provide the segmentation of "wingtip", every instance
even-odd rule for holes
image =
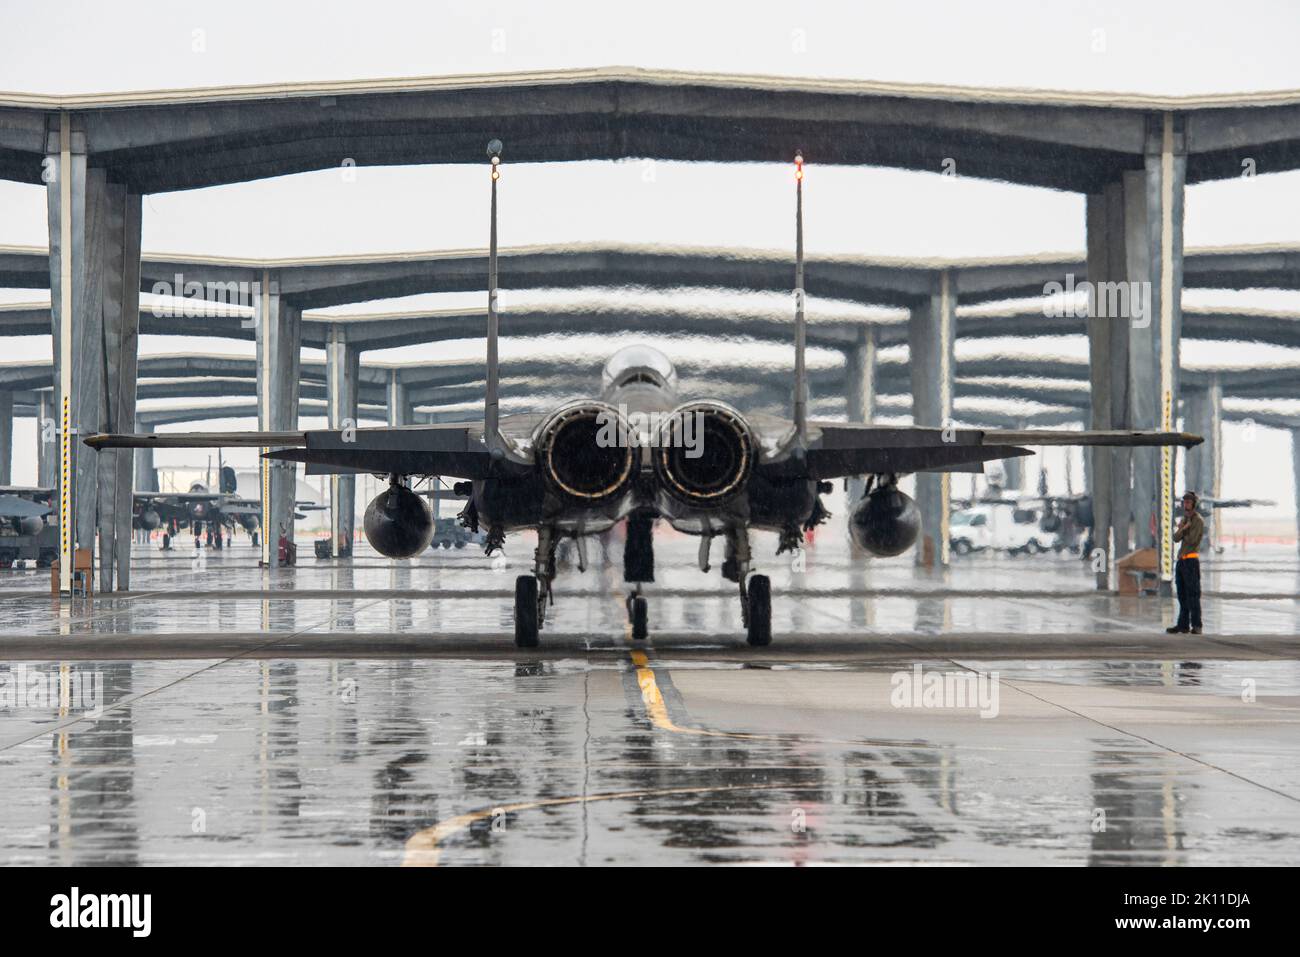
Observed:
[[[83,438],[83,443],[94,450],[148,447],[151,443],[152,435],[123,434],[107,433],[93,433]]]

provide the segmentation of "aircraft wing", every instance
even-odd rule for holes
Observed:
[[[306,441],[304,432],[185,432],[181,433],[94,433],[85,438],[84,443],[93,449],[132,448],[215,448],[241,446],[270,447],[303,446]]]
[[[1032,454],[1024,445],[1167,446],[1193,446],[1203,441],[1200,436],[1175,432],[946,429],[849,423],[809,422],[810,442],[802,469],[809,477],[823,479],[869,474],[980,470],[984,462]],[[776,473],[797,474],[801,467],[793,455],[763,466]]]
[[[0,495],[14,495],[28,499],[38,499],[51,497],[56,489],[26,486],[0,485]]]
[[[265,457],[306,463],[308,475],[342,472],[416,474],[435,474],[474,479],[488,477],[494,461],[482,439],[481,423],[450,423],[446,424],[294,432],[95,434],[84,439],[91,448],[206,448],[238,445],[271,448]]]
[[[1268,507],[1276,506],[1277,502],[1269,500],[1247,499],[1224,499],[1207,497],[1199,500],[1203,504],[1207,505],[1212,508],[1235,508]]]
[[[176,506],[197,502],[209,503],[215,501],[221,496],[217,493],[190,493],[169,492],[165,493],[145,492],[133,492],[136,501],[141,502],[159,503]]]
[[[50,506],[32,501],[31,499],[9,494],[0,495],[0,518],[19,518],[40,517],[50,514],[53,510]]]
[[[934,471],[981,471],[983,462],[1032,454],[1021,445],[1139,446],[1193,446],[1204,440],[1199,436],[1179,432],[949,429],[810,421],[810,444],[803,457],[783,456],[760,466],[773,475],[805,476],[822,479],[871,474]],[[479,479],[518,465],[509,459],[494,461],[482,439],[481,424],[458,423],[452,424],[298,432],[94,434],[84,440],[93,448],[173,447],[198,448],[238,445],[274,448],[265,457],[306,463],[308,475],[350,472],[431,475]]]
[[[492,468],[492,458],[482,439],[482,426],[463,423],[349,430],[326,430],[307,432],[303,447],[281,449],[267,453],[268,458],[306,463],[306,475],[354,472],[411,475],[437,474],[473,479],[487,477]]]
[[[1133,430],[1088,430],[1076,431],[1042,429],[1038,430],[982,430],[985,442],[998,442],[1034,446],[1106,446],[1119,447],[1160,446],[1179,446],[1188,448],[1201,444],[1204,440],[1202,436],[1189,433]]]
[[[262,508],[260,500],[242,499],[228,499],[218,504],[222,515],[233,517],[253,516],[260,517]],[[319,505],[309,501],[296,501],[295,506],[295,512],[302,512],[324,510],[327,506]],[[299,518],[305,518],[304,514],[295,516]]]

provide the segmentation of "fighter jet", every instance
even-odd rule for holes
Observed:
[[[532,572],[515,579],[514,638],[518,647],[536,647],[553,595],[557,544],[566,537],[580,542],[627,521],[622,575],[630,587],[627,608],[635,640],[648,637],[648,610],[641,586],[654,580],[653,534],[659,522],[700,537],[699,568],[708,571],[713,538],[725,541],[721,575],[736,585],[749,645],[771,643],[771,579],[755,571],[749,533],[757,529],[778,533],[778,554],[798,547],[805,533],[829,517],[821,499],[837,477],[866,476],[866,490],[848,518],[855,542],[874,555],[899,555],[916,541],[920,526],[917,505],[897,487],[900,475],[931,471],[980,471],[986,461],[1030,454],[1024,445],[1195,445],[1201,437],[1173,432],[990,431],[811,421],[807,416],[802,224],[802,158],[796,159],[795,352],[793,418],[746,413],[714,398],[681,396],[674,366],[659,350],[643,345],[624,347],[605,362],[598,393],[539,414],[499,416],[496,201],[500,144],[489,145],[492,164],[485,413],[482,422],[357,429],[274,432],[93,435],[84,440],[93,448],[262,446],[267,458],[305,463],[307,475],[337,472],[371,473],[387,477],[390,485],[369,504],[363,521],[367,539],[387,557],[414,557],[428,546],[434,525],[425,500],[410,487],[413,479],[435,476],[459,478],[453,492],[468,499],[461,518],[470,529],[485,529],[488,554],[503,548],[508,534],[529,528],[538,534]]]
[[[257,533],[260,523],[261,506],[259,500],[241,498],[234,494],[235,474],[233,469],[223,467],[219,491],[210,491],[202,481],[192,483],[188,492],[133,492],[132,526],[150,531],[163,527],[166,539],[174,538],[184,528],[190,528],[197,542],[205,535],[208,546],[222,548],[220,529],[233,529],[237,523],[253,536]],[[10,534],[34,536],[45,523],[44,516],[52,514],[55,489],[31,487],[0,487],[0,534],[7,528]],[[308,502],[297,502],[298,510],[320,509],[324,507]],[[294,515],[300,520],[306,517],[300,512]],[[48,557],[52,562],[56,549]],[[47,556],[42,554],[43,565]]]
[[[133,498],[133,527],[150,531],[164,527],[164,549],[185,528],[190,528],[195,538],[196,549],[202,540],[210,547],[220,550],[223,546],[223,529],[233,532],[236,525],[242,527],[255,541],[260,527],[261,505],[260,500],[238,497],[236,472],[229,466],[220,466],[218,491],[212,491],[202,482],[194,481],[187,492],[135,492]],[[323,506],[304,501],[297,501],[295,518],[303,520],[305,510],[321,510]]]
[[[51,525],[49,517],[53,513],[52,490],[34,487],[12,486],[0,486],[0,568],[8,568],[21,559],[35,559],[40,567],[47,567],[57,558],[57,523]]]
[[[237,522],[251,535],[258,531],[260,519],[260,502],[236,497],[236,474],[230,466],[222,466],[219,471],[218,491],[212,491],[202,482],[192,482],[188,492],[135,492],[133,498],[133,527],[149,531],[164,528],[164,548],[186,527],[195,535],[196,548],[206,532],[206,545],[221,549],[224,529],[232,530]]]
[[[1222,528],[1217,511],[1224,509],[1235,509],[1276,506],[1276,502],[1271,500],[1243,498],[1230,499],[1205,496],[1197,499],[1197,510],[1205,522],[1201,546],[1202,551],[1213,551],[1220,554],[1225,550],[1222,541]],[[1181,515],[1181,502],[1180,507],[1172,511],[1175,518]]]

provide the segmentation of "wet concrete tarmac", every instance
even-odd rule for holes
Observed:
[[[972,558],[935,577],[916,572],[907,560],[856,563],[832,540],[809,549],[804,570],[772,562],[775,645],[759,653],[744,646],[736,600],[716,575],[695,572],[693,543],[662,541],[651,599],[652,641],[640,648],[627,638],[617,569],[602,566],[564,576],[540,652],[518,652],[509,641],[512,576],[527,569],[527,546],[514,546],[504,566],[467,549],[394,564],[372,554],[263,573],[246,546],[202,558],[137,549],[134,594],[52,605],[44,572],[13,572],[0,582],[0,769],[6,807],[0,819],[0,860],[9,863],[357,864],[914,863],[1285,864],[1300,858],[1300,566],[1289,548],[1207,560],[1205,637],[1164,636],[1171,602],[1095,596],[1077,559]]]

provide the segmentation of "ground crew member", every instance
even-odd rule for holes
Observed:
[[[1175,574],[1176,590],[1180,608],[1177,624],[1165,630],[1171,634],[1185,633],[1202,634],[1200,566],[1198,551],[1204,532],[1204,521],[1197,510],[1198,499],[1194,492],[1186,491],[1182,500],[1183,513],[1172,537],[1180,545]]]

